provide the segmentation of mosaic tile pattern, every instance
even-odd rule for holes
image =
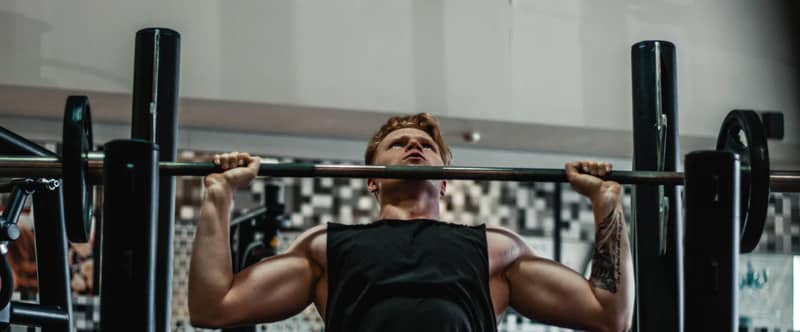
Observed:
[[[754,252],[759,253],[792,254],[796,255],[800,254],[800,194],[794,193],[772,193],[770,196],[766,223],[760,240]]]
[[[91,296],[77,295],[73,297],[73,312],[75,323],[75,329],[79,332],[99,331],[100,309],[100,298],[96,296]]]

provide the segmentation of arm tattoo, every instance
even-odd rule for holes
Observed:
[[[622,210],[618,208],[614,208],[614,210],[597,226],[595,244],[592,260],[592,270],[590,279],[594,286],[604,289],[612,293],[616,293],[621,274],[620,268],[622,237],[624,234],[624,223]]]

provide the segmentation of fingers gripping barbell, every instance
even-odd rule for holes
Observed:
[[[65,213],[70,240],[76,242],[87,241],[91,218],[91,186],[95,181],[90,179],[100,179],[103,167],[102,154],[91,152],[92,136],[89,103],[85,97],[69,97],[65,113],[63,139],[64,150],[61,158],[2,156],[0,160],[0,177],[60,177],[64,179],[65,201]],[[770,173],[766,138],[758,115],[752,111],[731,111],[723,123],[716,149],[740,154],[742,175],[741,206],[742,253],[752,251],[760,238],[765,219],[770,188],[775,191],[800,191],[800,172],[784,171]],[[466,167],[343,165],[321,165],[297,163],[285,163],[271,164],[265,163],[260,166],[259,175],[277,177],[318,177],[440,179],[560,182],[567,182],[566,171],[559,169]],[[642,171],[623,171],[615,170],[603,178],[625,184],[682,185],[684,181],[684,173],[676,172]],[[221,171],[219,167],[210,162],[159,162],[160,175],[177,176],[202,176]]]

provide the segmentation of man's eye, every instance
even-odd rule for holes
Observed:
[[[422,146],[426,149],[433,150],[435,150],[433,145],[431,144],[425,144]]]
[[[395,143],[391,143],[390,146],[392,148],[403,147],[403,144],[399,142],[393,142]]]

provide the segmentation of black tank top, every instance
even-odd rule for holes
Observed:
[[[328,297],[325,320],[327,332],[456,331],[496,331],[496,322],[489,290],[489,273],[485,226],[466,226],[435,221],[419,220],[382,220],[366,225],[346,225],[328,222],[327,235]]]

